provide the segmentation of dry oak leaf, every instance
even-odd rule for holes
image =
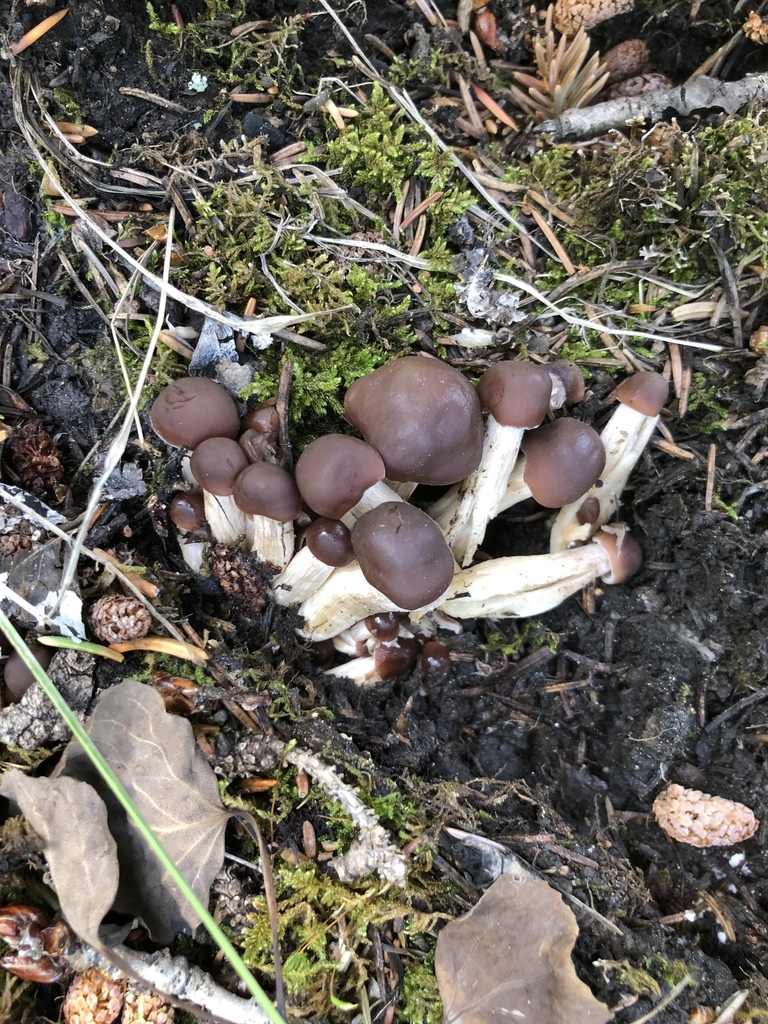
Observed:
[[[570,954],[578,933],[577,919],[554,890],[543,880],[501,874],[469,913],[446,926],[438,936],[435,963],[437,980],[444,1007],[443,1024],[507,1024],[512,1020],[525,1024],[606,1024],[613,1016],[576,975]]]
[[[162,697],[148,686],[128,679],[104,692],[86,725],[91,737],[122,782],[170,856],[202,902],[207,903],[210,887],[224,860],[224,833],[229,814],[221,804],[216,777],[196,744],[189,721],[167,714]],[[156,942],[168,945],[179,932],[192,932],[200,921],[170,879],[132,821],[98,775],[79,744],[74,741],[67,747],[58,771],[59,777],[77,778],[92,785],[107,806],[110,830],[116,841],[120,872],[113,909],[141,917]]]
[[[116,844],[108,828],[107,808],[97,793],[86,783],[73,778],[36,778],[15,769],[6,772],[0,785],[0,793],[18,806],[24,816],[43,840],[44,850],[54,887],[59,899],[64,917],[75,932],[90,945],[100,946],[99,925],[114,901],[118,886],[118,865]]]

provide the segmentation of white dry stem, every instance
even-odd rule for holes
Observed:
[[[622,492],[633,469],[650,439],[659,420],[658,416],[646,416],[622,403],[616,409],[602,431],[601,438],[606,454],[605,467],[599,481],[574,502],[563,507],[558,514],[552,527],[550,539],[550,552],[562,551],[586,541],[608,522],[618,509]],[[587,500],[597,501],[597,514],[590,522],[581,524],[578,520],[579,511]]]
[[[469,565],[486,532],[487,525],[494,516],[517,458],[524,431],[520,428],[500,424],[490,412],[487,418],[480,466],[459,485],[455,506],[449,508],[436,520],[445,533],[446,540],[458,562],[464,566]]]
[[[139,952],[122,945],[111,947],[109,960],[96,949],[76,938],[66,952],[67,963],[74,971],[81,971],[94,967],[114,979],[129,978],[138,979],[141,984],[170,1000],[187,1004],[229,1024],[269,1024],[269,1018],[255,1001],[239,997],[216,983],[207,973],[180,956],[174,957],[166,950],[150,953]],[[123,971],[117,964],[125,965]]]
[[[326,564],[312,554],[309,548],[305,546],[295,554],[284,569],[272,582],[271,587],[277,604],[285,607],[306,601],[329,577],[334,571],[334,567]]]
[[[552,554],[505,557],[482,562],[470,568],[459,571],[454,577],[448,597],[440,605],[441,611],[458,618],[505,616],[525,617],[536,616],[556,606],[596,578],[611,573],[607,554],[599,543],[593,542],[583,547]]]
[[[405,610],[394,603],[366,580],[357,562],[353,562],[335,570],[324,584],[306,601],[300,606],[299,611],[305,621],[300,634],[310,641],[329,639],[361,620],[376,613]],[[407,612],[413,621],[417,621],[427,611],[440,605],[445,597],[441,597],[420,609]]]
[[[325,763],[314,754],[295,748],[288,748],[283,755],[285,760],[306,772],[323,790],[326,794],[339,803],[359,830],[359,834],[345,854],[331,862],[340,880],[347,881],[377,873],[390,884],[403,885],[407,870],[406,859],[395,846],[386,830],[381,826],[375,813],[362,802],[356,790],[341,779],[335,769]]]
[[[286,568],[293,557],[295,536],[293,522],[281,522],[265,516],[245,515],[245,550],[255,554],[260,561],[282,570]]]
[[[392,501],[401,501],[408,500],[395,490],[386,482],[382,480],[368,487],[357,503],[346,513],[340,519],[350,530],[361,516],[382,504]]]

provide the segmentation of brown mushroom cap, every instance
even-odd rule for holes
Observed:
[[[250,410],[241,418],[241,431],[254,430],[263,435],[271,445],[276,442],[279,434],[279,415],[275,406],[268,403],[263,403]]]
[[[283,522],[291,521],[298,515],[301,505],[301,498],[293,477],[284,470],[272,463],[258,462],[247,466],[240,474],[235,483],[233,495],[236,505],[246,514],[263,516]]]
[[[14,701],[18,701],[35,681],[31,671],[22,660],[19,654],[14,649],[10,654],[4,666],[4,680],[5,686]],[[29,649],[36,661],[47,671],[55,652],[53,648],[31,642]]]
[[[199,377],[191,378],[178,379],[162,391],[153,404],[150,415],[151,422],[154,430],[166,443],[178,447],[193,449],[205,439],[218,436],[234,438],[240,429],[240,420],[236,405],[226,390],[211,380]]]
[[[363,574],[367,581],[400,608],[411,610],[431,603],[441,596],[449,586],[454,573],[454,559],[442,533],[437,525],[425,512],[405,502],[386,502],[363,515],[352,528],[352,544]]]
[[[415,481],[432,484],[451,484],[463,479],[478,467],[482,452],[483,428],[480,404],[475,388],[459,372],[440,360],[427,357],[410,356],[388,363],[354,382],[345,396],[345,416],[382,456],[388,477],[400,481]]]
[[[518,361],[505,361],[491,366],[483,375],[477,385],[477,393],[483,409],[489,412],[500,425],[528,429],[539,426],[548,412],[552,387],[551,377],[545,368],[533,363]]]
[[[564,359],[560,359],[548,364],[547,369],[558,376],[563,383],[566,403],[570,405],[578,403],[585,397],[585,385],[583,373],[574,362]]]
[[[366,617],[363,621],[365,626],[374,638],[381,642],[385,642],[395,640],[399,634],[400,626],[400,618],[397,612],[380,612]]]
[[[601,579],[607,584],[620,584],[637,572],[643,563],[643,554],[639,543],[627,532],[618,533],[613,531],[601,530],[595,534],[593,540],[602,546],[609,558],[610,572]]]
[[[658,415],[666,402],[668,395],[668,383],[662,376],[651,371],[640,371],[627,378],[619,385],[614,394],[617,400],[646,416],[653,417]]]
[[[169,518],[179,529],[188,530],[199,529],[205,520],[204,499],[202,493],[198,491],[191,491],[187,492],[177,492],[171,500],[169,508]]]
[[[227,437],[214,437],[202,441],[194,450],[190,458],[190,470],[196,482],[212,495],[227,496],[232,495],[238,475],[249,465],[246,455],[236,441]]]
[[[581,421],[565,417],[544,425],[525,434],[522,445],[526,458],[523,479],[536,501],[547,508],[559,508],[574,501],[587,491],[598,479],[604,468],[606,456],[600,437],[594,429]]]
[[[359,501],[368,488],[383,478],[385,474],[384,462],[375,448],[361,440],[341,434],[328,434],[318,438],[305,448],[298,460],[295,469],[296,481],[302,497],[308,506],[320,515],[338,520]]]
[[[322,517],[309,524],[305,536],[306,544],[313,556],[325,564],[334,567],[339,567],[349,564],[354,558],[350,531],[344,523],[337,519]]]

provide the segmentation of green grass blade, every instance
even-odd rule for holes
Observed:
[[[247,967],[227,937],[178,870],[172,859],[143,817],[112,769],[41,666],[32,655],[24,641],[5,614],[0,609],[0,628],[44,691],[104,780],[141,832],[148,844],[196,913],[206,929],[264,1013],[273,1024],[285,1024],[283,1019]]]

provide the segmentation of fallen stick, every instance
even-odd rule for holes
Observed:
[[[649,120],[654,123],[663,119],[665,113],[671,109],[679,116],[686,116],[697,110],[713,107],[722,109],[727,113],[734,113],[752,100],[764,102],[768,101],[768,74],[751,74],[737,81],[726,82],[702,74],[690,83],[669,89],[657,90],[635,96],[606,101],[583,109],[575,108],[567,110],[558,118],[543,122],[534,130],[553,134],[556,142],[571,137],[587,138],[601,135],[612,129],[625,127],[628,123]]]

